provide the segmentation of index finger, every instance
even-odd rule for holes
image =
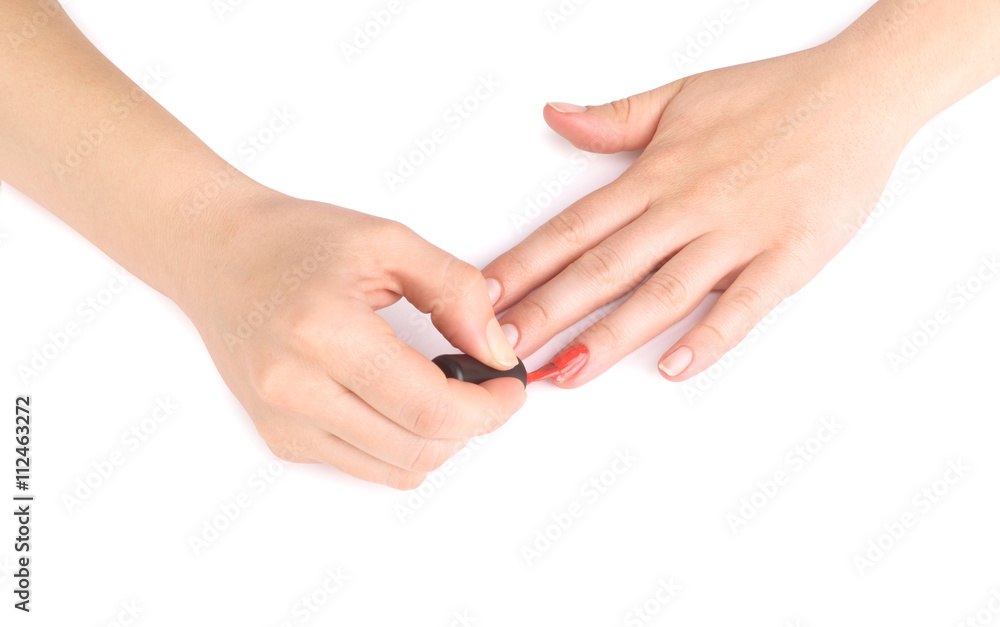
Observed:
[[[584,253],[633,220],[647,210],[648,198],[645,186],[632,184],[627,173],[610,184],[584,197],[531,233],[525,240],[490,263],[482,272],[485,277],[498,282],[501,286],[499,299],[495,304],[495,310],[500,311],[516,303],[539,285],[550,280]]]
[[[330,375],[380,413],[416,435],[432,439],[451,439],[475,437],[498,429],[521,407],[526,397],[524,386],[516,379],[504,378],[478,385],[446,378],[439,368],[396,336],[389,324],[372,312],[366,322],[353,324],[332,342],[325,354],[332,356],[327,365]]]

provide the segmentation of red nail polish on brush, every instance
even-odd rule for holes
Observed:
[[[562,382],[567,380],[579,372],[585,365],[589,356],[589,350],[583,345],[578,345],[568,350],[550,363],[531,373],[527,373],[523,362],[519,361],[517,366],[507,371],[496,370],[467,355],[442,355],[432,360],[444,373],[447,377],[478,384],[490,380],[507,377],[519,379],[525,386],[529,383],[551,379]]]
[[[554,379],[558,382],[564,382],[579,372],[586,363],[589,356],[589,350],[583,345],[577,345],[564,353],[550,363],[527,375],[527,383],[550,379]]]

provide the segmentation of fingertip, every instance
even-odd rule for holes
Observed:
[[[390,472],[388,477],[382,482],[389,488],[403,492],[414,490],[420,487],[426,479],[427,474],[400,469],[393,467]]]
[[[564,390],[570,390],[579,388],[583,386],[598,377],[604,371],[594,368],[588,369],[582,366],[577,372],[569,376],[554,379],[550,382],[557,387]]]
[[[669,380],[675,380],[689,370],[694,360],[694,350],[687,346],[682,346],[669,352],[662,357],[659,363],[658,369],[661,375]]]
[[[489,263],[482,271],[487,281],[490,298],[497,297],[492,303],[494,312],[502,312],[514,305],[519,298],[523,297],[527,285],[532,279],[532,268],[526,265],[518,247],[524,246],[522,241],[514,248],[503,253]]]
[[[575,378],[563,381],[553,380],[552,384],[563,390],[572,390],[581,387],[590,380],[580,376]]]
[[[519,332],[516,326],[510,323],[501,324],[501,329],[505,337],[509,343],[516,351],[517,343],[519,339]]]
[[[502,292],[502,285],[496,278],[487,278],[486,283],[491,305],[495,306],[500,299]]]
[[[486,336],[488,345],[492,358],[492,363],[484,362],[496,369],[506,371],[516,367],[519,361],[509,337],[510,328],[506,329],[502,328],[495,317],[489,321],[486,330]],[[516,328],[514,332],[516,342]],[[504,325],[510,327],[512,325]]]
[[[591,132],[588,128],[588,118],[593,116],[581,115],[588,111],[588,107],[582,107],[565,103],[547,103],[543,110],[543,118],[551,129],[578,148],[589,150],[584,144]]]
[[[446,308],[438,310],[438,314],[432,316],[432,323],[453,346],[483,363],[495,369],[505,371],[517,366],[518,359],[509,336],[509,330],[501,328],[493,307],[500,298],[503,287],[497,279],[480,279],[475,294],[470,294],[460,301],[452,299]]]
[[[480,385],[485,388],[498,400],[502,412],[506,413],[508,417],[521,409],[527,400],[526,386],[518,379],[511,377],[501,377],[484,382]]]
[[[562,352],[551,362],[550,366],[554,366],[558,369],[558,373],[552,380],[555,385],[562,389],[573,389],[579,387],[601,374],[593,369],[586,374],[582,374],[588,365],[593,365],[590,349],[584,343],[578,343]]]
[[[562,114],[568,114],[583,113],[587,111],[589,107],[563,102],[548,102],[545,107],[553,110],[557,113]]]

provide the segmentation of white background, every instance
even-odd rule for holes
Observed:
[[[0,517],[0,623],[21,625],[112,625],[128,603],[142,608],[137,625],[453,625],[464,612],[479,625],[637,625],[636,605],[658,610],[649,624],[804,626],[859,624],[954,625],[983,609],[1000,585],[1000,470],[997,396],[1000,287],[989,282],[958,312],[948,293],[977,274],[982,256],[1000,253],[1000,198],[996,183],[1000,88],[995,82],[933,121],[914,141],[903,160],[922,154],[943,129],[960,137],[917,181],[900,167],[895,176],[906,190],[805,290],[697,388],[665,382],[656,373],[656,360],[706,307],[579,391],[533,385],[527,405],[505,428],[456,459],[454,472],[412,496],[365,484],[320,467],[278,466],[215,371],[194,329],[170,302],[135,280],[34,378],[17,374],[68,322],[82,321],[75,308],[110,285],[114,264],[72,231],[7,185],[0,208],[0,267],[3,425],[0,467],[12,475],[14,395],[31,393],[34,411],[33,613],[12,610],[13,518]],[[598,105],[692,73],[788,52],[820,43],[856,18],[870,3],[781,0],[701,3],[589,0],[554,29],[545,16],[558,2],[402,1],[402,11],[350,62],[341,49],[385,2],[246,1],[221,17],[211,0],[77,2],[67,9],[104,52],[136,81],[158,66],[168,75],[152,94],[219,152],[252,176],[281,190],[401,220],[435,243],[480,266],[525,236],[513,219],[567,167],[574,178],[529,228],[618,175],[631,156],[600,157],[584,170],[574,164],[575,150],[545,127],[540,110],[548,99]],[[390,191],[382,176],[438,125],[449,138],[398,190]],[[951,320],[898,372],[886,357],[942,307]],[[679,69],[674,57],[725,7],[737,18],[692,64]],[[444,124],[444,112],[470,95],[484,76],[501,85],[457,130]],[[275,108],[286,107],[297,118],[250,162],[240,145],[267,125]],[[778,470],[791,478],[736,532],[729,518]],[[208,548],[196,553],[191,544],[241,492],[252,501]],[[121,435],[151,416],[159,398],[180,408],[133,452]],[[917,521],[862,573],[855,559],[908,511]],[[972,469],[925,513],[913,496],[938,481],[955,459]],[[448,348],[434,331],[419,333],[404,305],[386,314],[429,357]],[[808,463],[791,465],[786,455],[815,436],[826,416],[843,426]],[[583,512],[530,564],[525,549],[576,501]],[[66,501],[114,450],[125,459],[78,507]],[[350,579],[327,599],[320,589],[338,567]],[[655,594],[662,579],[681,590],[658,609]],[[617,452],[638,458],[624,474],[610,474]],[[610,484],[596,500],[580,487],[601,478]],[[527,362],[537,367],[562,345],[555,341]],[[326,603],[306,615],[297,604],[310,595]],[[14,485],[5,477],[0,498],[10,499]],[[281,474],[261,484],[269,464]]]

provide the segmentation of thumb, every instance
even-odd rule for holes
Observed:
[[[603,105],[586,107],[565,103],[548,103],[544,109],[544,118],[551,128],[578,148],[590,152],[607,154],[645,148],[652,139],[665,109],[669,103],[679,92],[683,85],[683,79],[661,87]]]
[[[508,370],[517,365],[518,359],[510,342],[506,337],[495,315],[492,305],[494,299],[481,272],[473,266],[434,246],[411,231],[407,242],[395,248],[400,252],[393,269],[402,295],[423,313],[429,313],[433,324],[454,347],[497,370]]]

